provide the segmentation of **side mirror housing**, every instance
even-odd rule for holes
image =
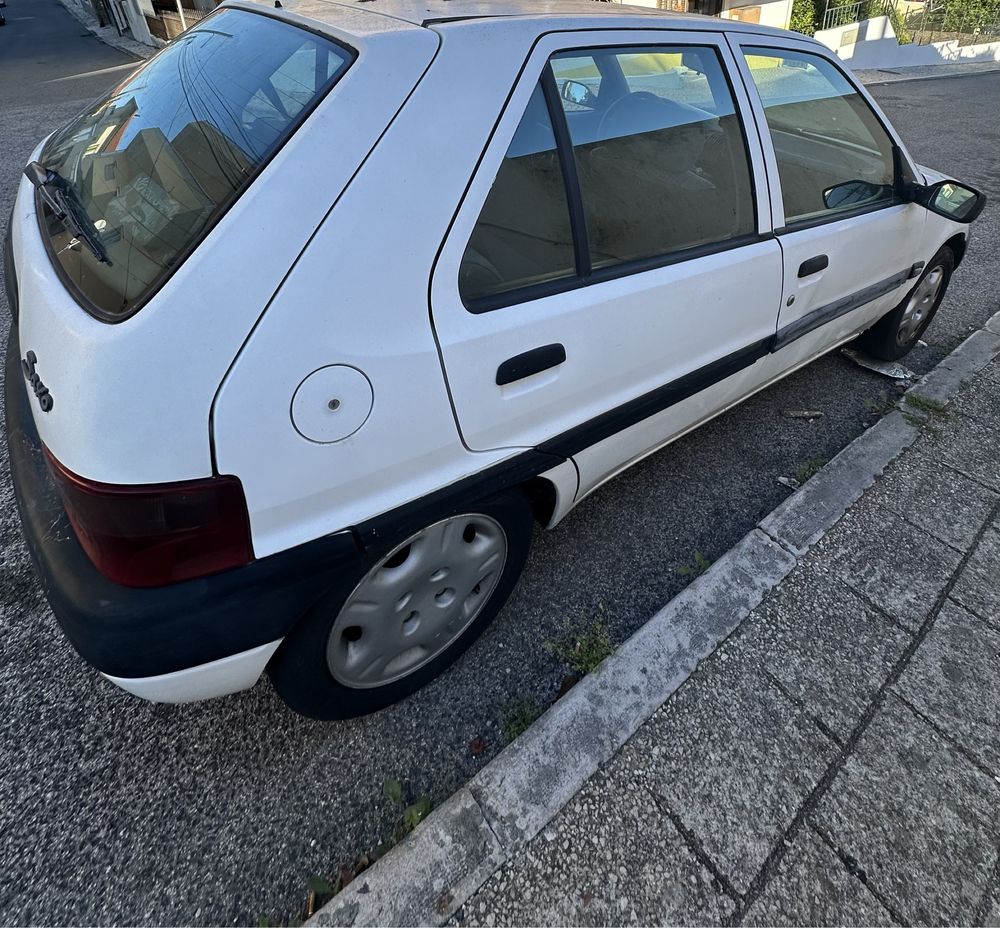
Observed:
[[[981,213],[987,202],[986,194],[954,180],[947,180],[928,185],[919,183],[899,147],[894,145],[893,150],[895,169],[897,194],[906,202],[914,202],[931,211],[957,222],[968,224],[974,221]]]
[[[946,180],[930,185],[917,185],[914,190],[914,201],[931,211],[954,221],[967,224],[972,222],[982,213],[988,199],[983,193],[953,180]]]

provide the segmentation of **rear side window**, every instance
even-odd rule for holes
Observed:
[[[832,63],[819,56],[797,51],[744,47],[747,63],[763,105],[777,161],[786,224],[825,217],[845,210],[886,205],[895,203],[893,142],[865,100]]]
[[[113,320],[130,315],[170,274],[292,132],[314,104],[351,64],[352,53],[324,38],[287,23],[245,11],[225,9],[201,21],[55,135],[44,148],[40,161],[65,181],[63,198],[80,219],[92,225],[107,260],[103,261],[44,206],[40,219],[52,253],[63,275],[96,315]]]
[[[657,47],[645,49],[602,49],[599,53],[602,69],[622,76],[622,85],[617,95],[601,94],[603,106],[597,115],[566,111],[586,217],[592,268],[598,269],[673,253],[750,234],[755,230],[752,183],[742,131],[721,62],[715,50],[705,47]]]
[[[478,220],[460,268],[460,294],[475,312],[517,301],[499,296],[545,282],[548,291],[617,274],[635,262],[666,260],[700,246],[718,245],[756,232],[754,197],[745,138],[721,59],[714,48],[703,46],[576,49],[553,56],[532,96]]]
[[[537,85],[505,156],[472,235],[461,264],[459,286],[464,300],[474,301],[512,290],[571,276],[575,273],[574,246],[563,176],[553,130],[541,85]]]

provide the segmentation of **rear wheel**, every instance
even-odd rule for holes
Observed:
[[[886,360],[895,360],[901,358],[911,350],[926,329],[937,310],[944,296],[954,268],[954,253],[947,247],[943,247],[928,263],[916,284],[900,305],[859,337],[858,344],[863,350],[876,357]]]
[[[368,569],[347,597],[321,603],[284,641],[268,669],[274,685],[282,699],[297,712],[314,718],[329,719],[350,717],[378,710],[414,692],[455,661],[495,617],[515,586],[527,556],[532,528],[531,508],[522,494],[513,492],[434,522],[397,544]]]

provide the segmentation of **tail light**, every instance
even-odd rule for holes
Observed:
[[[155,485],[111,485],[88,480],[68,471],[45,449],[46,458],[72,525],[83,548],[100,572],[114,582],[133,587],[152,587],[200,577],[248,563],[254,559],[245,499],[240,481],[234,475]]]

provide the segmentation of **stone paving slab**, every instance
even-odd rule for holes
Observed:
[[[900,701],[891,695],[870,725],[812,816],[813,823],[842,853],[852,856],[867,880],[895,914],[911,924],[965,924],[971,921],[997,863],[1000,823],[1000,785],[973,764]]]
[[[1000,775],[1000,634],[957,604],[950,601],[945,604],[928,634],[894,688],[898,695],[976,758],[996,776]]]
[[[992,421],[955,414],[946,419],[933,421],[922,443],[926,443],[927,452],[936,459],[956,470],[974,479],[994,491],[1000,491],[1000,457],[996,451],[1000,446],[1000,417],[995,417]],[[987,378],[979,378],[976,382],[978,386],[988,382]]]
[[[860,878],[846,869],[838,857],[812,828],[803,828],[783,858],[765,892],[749,909],[743,921],[743,925],[758,926],[888,926],[897,924]]]
[[[663,814],[654,798],[621,762],[617,762],[594,776],[569,804],[528,845],[516,859],[499,870],[450,923],[462,926],[499,925],[715,925],[732,916],[737,906],[685,844],[679,832]]]
[[[876,504],[891,511],[944,542],[962,551],[969,548],[1000,495],[941,463],[932,456],[925,445],[919,445],[902,461],[893,462],[866,498],[869,504]]]
[[[963,556],[865,497],[839,522],[817,546],[817,557],[825,559],[834,574],[847,585],[912,631],[918,630]]]
[[[887,680],[892,669],[912,640],[909,634],[866,603],[817,559],[811,558],[796,568],[753,614],[742,630],[735,656],[764,668],[792,698],[801,703],[811,716],[821,721],[843,742],[854,730],[871,700]]]
[[[961,390],[949,405],[947,413],[964,415],[987,422],[996,422],[996,411],[1000,406],[1000,382],[988,377],[979,377],[976,382],[976,390]]]
[[[1000,630],[1000,528],[994,526],[984,534],[979,545],[970,558],[951,592],[951,597],[996,628]]]
[[[981,922],[985,928],[1000,928],[1000,885],[995,885],[984,899],[981,910],[982,914]]]
[[[570,698],[560,699],[511,746],[468,783],[488,823],[505,849],[518,848],[531,839],[580,789],[580,777],[595,773],[689,676],[701,660],[711,653],[795,564],[791,555],[762,532],[755,529],[659,612],[628,641],[571,689]]]
[[[667,806],[739,893],[745,893],[836,753],[836,745],[760,671],[739,660],[727,644],[661,709],[651,718],[621,752],[621,763],[635,771],[638,779],[665,800]]]

